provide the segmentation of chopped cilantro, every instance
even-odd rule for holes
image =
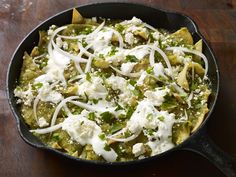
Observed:
[[[116,51],[117,53],[118,51],[115,46],[112,46],[111,50],[108,54],[108,56],[112,56],[115,55]]]
[[[75,114],[80,114],[81,113],[83,109],[80,107],[76,107],[72,109],[74,115]]]
[[[121,124],[117,123],[116,123],[110,128],[109,132],[112,134],[113,134],[122,129],[123,127]]]
[[[97,55],[100,57],[98,58],[104,58],[104,55],[102,54]]]
[[[82,41],[82,46],[85,47],[88,45],[87,42],[85,42],[84,38]]]
[[[153,114],[151,113],[149,113],[146,118],[150,120],[153,119]]]
[[[95,105],[96,104],[99,102],[99,99],[92,99],[92,101]]]
[[[92,32],[92,30],[93,32],[92,27],[86,27],[82,32],[81,30],[81,34],[88,34]]]
[[[32,89],[35,90],[41,88],[43,85],[43,83],[40,83],[39,81],[39,83],[32,85]]]
[[[127,138],[131,136],[132,134],[129,130],[125,132],[124,133],[124,137]]]
[[[91,82],[91,75],[88,73],[86,73],[86,80],[90,82]]]
[[[53,133],[52,138],[51,137],[52,141],[56,141],[56,142],[60,140],[60,138],[59,133]]]
[[[84,124],[84,121],[83,121],[79,124],[82,125]]]
[[[39,68],[42,69],[46,66],[47,66],[47,61],[42,61],[44,62],[40,63]]]
[[[164,116],[162,116],[158,117],[159,120],[163,122],[165,118]]]
[[[94,121],[95,119],[95,113],[94,112],[90,112],[88,115],[88,119]]]
[[[121,119],[126,119],[126,115],[124,114],[120,114],[119,117]]]
[[[138,83],[134,80],[130,79],[129,82],[130,85],[135,86],[136,83]]]
[[[126,28],[124,26],[120,24],[116,24],[115,27],[119,33],[123,33],[121,32]]]
[[[171,110],[177,107],[178,105],[177,101],[172,96],[168,95],[167,94],[164,98],[165,100],[161,106],[161,109],[166,110]]]
[[[111,150],[110,146],[107,144],[105,144],[104,149],[104,150],[109,151]]]
[[[117,105],[117,106],[115,110],[115,111],[122,110],[124,108],[122,107],[118,104]]]
[[[153,136],[155,131],[152,129],[147,129],[146,132],[147,130],[147,134],[152,136],[152,134]]]
[[[136,96],[141,97],[142,95],[142,93],[138,87],[134,87],[136,88],[133,90],[132,89],[132,93]]]
[[[146,70],[147,73],[149,74],[153,74],[153,67],[148,67]]]
[[[100,115],[102,119],[103,120],[107,123],[111,123],[114,118],[114,117],[111,113],[107,111],[108,112],[104,112],[100,114]]]
[[[131,55],[127,55],[125,59],[126,61],[131,62],[135,62],[140,61],[135,57],[137,56]]]
[[[129,106],[126,112],[126,117],[129,119],[132,115],[134,111],[134,108]]]
[[[104,141],[106,137],[104,133],[101,133],[99,136],[100,139]]]

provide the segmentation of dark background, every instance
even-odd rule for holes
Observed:
[[[84,4],[94,2],[94,0],[82,0],[78,1],[74,0],[59,0],[55,1],[43,0],[0,0],[0,177],[55,177],[70,177],[75,176],[90,177],[94,176],[109,177],[141,176],[172,177],[219,177],[224,176],[214,166],[205,159],[198,155],[191,152],[181,151],[173,153],[160,161],[156,161],[138,166],[117,168],[116,169],[100,168],[89,166],[83,166],[67,159],[63,159],[54,154],[33,148],[26,144],[20,137],[17,131],[16,123],[9,108],[5,94],[5,80],[8,63],[15,49],[24,36],[32,30],[37,25],[49,17],[65,9]],[[206,37],[216,54],[221,74],[221,78],[220,95],[214,112],[208,124],[208,132],[211,137],[219,147],[231,155],[236,158],[236,58],[236,1],[230,0],[146,0],[134,1],[126,1],[127,2],[136,2],[184,13],[192,17],[198,25],[202,34]]]

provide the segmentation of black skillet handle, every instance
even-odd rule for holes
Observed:
[[[190,141],[185,144],[182,149],[192,151],[201,155],[213,163],[222,173],[228,177],[236,177],[236,160],[230,156],[226,153],[221,150],[211,139],[208,135],[206,131],[206,129],[203,129],[192,136],[196,136],[191,138]]]

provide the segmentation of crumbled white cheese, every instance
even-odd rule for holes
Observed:
[[[91,18],[93,22],[97,22],[97,17],[93,17]]]
[[[141,76],[138,78],[140,79],[138,79],[136,84],[139,86],[142,86],[144,83],[144,81],[147,76],[147,74],[145,70],[144,72],[142,72]]]
[[[127,85],[127,81],[122,77],[118,76],[111,75],[113,76],[110,76],[110,77],[106,79],[107,84],[111,85],[112,89],[114,90],[118,90],[118,89],[122,91],[124,91]]]
[[[132,115],[130,119],[127,123],[127,126],[128,130],[135,134],[139,133],[144,129],[142,128],[150,129],[154,129],[158,128],[154,133],[153,135],[147,135],[149,134],[145,135],[151,138],[150,139],[154,138],[158,140],[151,142],[151,141],[147,143],[152,149],[152,154],[156,154],[164,151],[164,148],[173,147],[173,144],[170,138],[172,134],[172,127],[175,121],[175,116],[172,112],[171,114],[166,111],[158,111],[154,106],[151,101],[145,100],[144,100],[140,102],[139,103],[135,111]],[[157,149],[160,147],[161,145],[161,149]],[[161,143],[158,141],[161,140]],[[162,142],[164,142],[163,144],[162,146]]]
[[[129,54],[130,55],[134,55],[137,59],[141,60],[142,59],[147,55],[149,54],[149,52],[148,48],[144,47],[142,48],[140,48],[136,50],[131,51]]]
[[[184,56],[185,55],[183,51],[178,49],[174,49],[173,52],[174,55],[179,56]]]
[[[153,103],[153,105],[158,106],[159,106],[163,103],[164,99],[164,97],[169,91],[169,89],[165,88],[167,89],[161,89],[157,88],[153,91],[147,90],[144,94],[145,97]]]
[[[120,62],[124,61],[126,54],[125,56],[126,50],[126,49],[117,48],[116,50],[118,51],[114,54],[116,55],[110,56],[108,56],[104,59],[110,63],[114,63],[112,64],[116,65]]]
[[[138,25],[142,24],[142,20],[136,17],[134,17],[130,20],[126,20],[120,23],[123,25],[133,24],[134,25]]]
[[[44,117],[40,117],[37,122],[40,128],[41,127],[45,127],[49,125],[49,124]]]
[[[156,32],[152,33],[152,35],[155,40],[159,40],[160,38],[161,33],[159,32]]]
[[[95,54],[99,52],[103,49],[107,47],[108,47],[111,42],[112,37],[113,35],[113,31],[111,30],[108,30],[104,31],[99,31],[96,35],[91,38],[86,38],[86,42],[89,44],[92,43],[93,45],[92,44],[92,49],[93,49]]]
[[[78,95],[86,96],[85,95],[86,93],[89,98],[89,99],[93,99],[104,98],[106,97],[108,93],[105,86],[103,84],[103,80],[99,77],[97,77],[91,76],[91,81],[88,81],[85,79],[84,78],[82,83],[78,85]]]
[[[125,43],[126,41],[129,45],[133,45],[135,40],[134,35],[130,32],[129,32],[125,34]]]
[[[135,143],[137,144],[133,145],[132,149],[132,153],[136,156],[134,157],[137,157],[143,154],[144,152],[145,154],[145,148],[143,143]]]
[[[157,63],[156,62],[153,66],[154,75],[157,77],[161,76],[162,77],[166,77],[164,73],[165,73],[165,71],[163,66],[161,62]]]
[[[62,46],[64,50],[67,50],[68,48],[68,44],[65,40],[63,43],[63,46]]]
[[[134,16],[131,20],[130,22],[135,25],[139,25],[142,24],[142,20]]]
[[[52,90],[52,89],[49,84],[50,83],[45,83],[47,82],[43,83],[43,85],[39,90],[39,94],[38,96],[41,101],[47,102],[51,102],[56,104],[60,102],[63,98],[62,94],[54,90]]]
[[[98,52],[97,51],[97,55],[101,55],[100,54],[105,56],[109,55],[108,54],[112,49],[112,47],[110,46],[106,47],[105,47]]]
[[[53,34],[56,27],[55,25],[51,25],[49,28],[48,32],[47,32],[50,37],[52,34]]]
[[[19,98],[17,102],[18,103],[22,103],[22,101],[24,105],[31,106],[31,104],[34,98],[34,96],[32,92],[32,87],[30,83],[28,86],[28,90],[24,91],[21,89],[17,88],[14,90],[14,94],[16,98],[17,97]]]
[[[126,74],[132,73],[130,72],[134,69],[132,68],[138,63],[134,62],[128,62],[126,63],[122,63],[121,67],[121,71],[125,73]]]
[[[70,135],[71,139],[77,142],[82,145],[91,144],[95,153],[102,156],[105,160],[110,161],[110,162],[115,161],[118,155],[116,153],[112,148],[108,151],[104,149],[106,143],[107,142],[100,139],[99,136],[102,132],[101,128],[94,122],[80,115],[72,115],[65,119],[62,125],[62,130],[64,130]]]
[[[57,37],[56,39],[56,43],[60,49],[63,45],[63,42],[61,38],[62,37]]]

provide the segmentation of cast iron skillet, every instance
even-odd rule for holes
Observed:
[[[124,3],[97,3],[88,5],[80,6],[77,8],[84,17],[95,17],[93,16],[117,19],[129,19],[135,16],[152,25],[159,28],[163,28],[172,31],[174,31],[182,27],[187,27],[192,34],[195,42],[203,38],[203,53],[208,57],[209,67],[208,75],[212,83],[211,87],[212,89],[212,94],[209,101],[209,108],[210,110],[205,120],[195,133],[190,136],[185,142],[161,154],[141,160],[137,160],[128,162],[112,162],[114,163],[89,161],[76,158],[65,154],[57,150],[48,147],[43,144],[34,136],[28,131],[28,128],[23,121],[22,117],[20,114],[18,105],[16,105],[16,99],[14,96],[13,91],[16,86],[22,64],[22,59],[24,51],[30,52],[37,43],[39,38],[38,31],[43,29],[46,30],[53,24],[60,26],[71,23],[72,9],[67,10],[56,15],[50,18],[38,26],[31,32],[28,34],[18,47],[13,55],[13,56],[9,65],[7,76],[7,95],[11,109],[16,119],[19,132],[22,138],[29,144],[37,148],[45,149],[54,152],[78,162],[99,165],[110,165],[115,166],[135,164],[161,158],[170,153],[177,150],[188,150],[193,151],[207,158],[213,163],[226,175],[230,177],[236,176],[236,165],[235,160],[223,152],[217,147],[214,144],[209,138],[206,133],[206,124],[212,112],[216,102],[219,90],[219,73],[215,57],[210,47],[203,36],[199,32],[198,28],[191,18],[179,13],[170,12],[138,4]]]

